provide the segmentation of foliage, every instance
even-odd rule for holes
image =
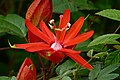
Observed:
[[[89,73],[89,80],[95,80],[93,79],[100,80],[111,80],[119,76],[119,74],[115,73],[110,73],[112,72],[118,68],[119,68],[120,64],[118,63],[116,64],[114,64],[104,68],[104,69],[101,70],[101,65],[99,64],[95,65],[94,69]]]
[[[119,63],[120,61],[120,50],[116,50],[116,51],[109,53],[110,54],[106,57],[105,62],[105,64],[108,65],[116,63]]]
[[[0,79],[1,80],[16,80],[16,77],[15,76],[9,77],[5,76],[1,76]]]
[[[97,13],[96,14],[101,16],[109,18],[115,20],[120,21],[120,10],[112,9],[106,9],[108,10],[104,10]]]
[[[15,14],[8,14],[6,17],[2,18],[0,18],[0,32],[5,32],[10,34],[15,35],[22,37],[25,37],[26,35],[27,30],[24,23],[24,19],[21,17]]]
[[[116,42],[116,39],[120,38],[120,34],[108,34],[100,36],[99,37],[95,39],[91,42],[90,43],[88,46],[92,46],[102,44],[106,45],[104,44],[120,44],[117,40]]]

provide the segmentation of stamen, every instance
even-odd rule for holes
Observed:
[[[69,23],[67,23],[68,28],[67,26],[66,30],[69,30],[71,26],[71,24]]]
[[[49,52],[47,52],[47,56],[51,56],[51,53]]]
[[[63,15],[58,16],[60,17],[60,23],[63,17]]]
[[[61,31],[63,30],[59,28],[55,28],[55,30],[60,31]]]
[[[54,30],[54,26],[48,23],[48,24],[52,30],[53,28]]]
[[[54,19],[52,19],[48,22],[50,22],[50,24],[54,23]]]
[[[57,27],[56,26],[54,22],[54,19],[53,19],[51,20],[50,20],[48,24],[52,30],[53,29]]]
[[[67,23],[67,24],[70,29],[71,24],[69,23]]]
[[[62,29],[58,28],[55,28],[55,30],[62,31],[65,29],[66,29],[66,31],[70,28],[71,24],[70,23],[66,23],[68,24],[63,28]]]
[[[29,64],[29,69],[33,71],[33,64],[31,64],[30,66]]]

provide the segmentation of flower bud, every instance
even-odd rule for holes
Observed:
[[[52,0],[34,0],[28,9],[26,15],[26,19],[29,19],[35,26],[39,26],[37,25],[43,20],[45,22],[47,22],[51,19],[52,15]]]
[[[17,79],[15,80],[36,80],[36,71],[35,67],[30,58],[26,58],[23,63],[20,69],[19,68],[19,73],[17,75]]]

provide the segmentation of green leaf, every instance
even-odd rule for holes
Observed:
[[[16,80],[16,77],[14,76],[10,79],[12,80]]]
[[[106,34],[101,36],[100,36],[95,39],[91,42],[89,43],[88,47],[97,45],[101,44],[105,44],[103,45],[108,44],[120,44],[117,40],[116,42],[116,39],[120,38],[120,34]]]
[[[93,49],[92,49],[88,51],[87,55],[88,57],[92,57],[93,53]]]
[[[2,15],[0,15],[0,19],[4,19],[4,16]]]
[[[89,76],[89,80],[94,80],[98,75],[101,69],[101,68],[100,64],[96,64],[93,69],[93,70],[90,71]]]
[[[108,76],[108,74],[112,72],[117,69],[120,65],[120,63],[115,63],[117,64],[113,64],[101,70],[97,78],[99,80],[101,80],[99,79],[104,80],[102,79],[100,78],[103,77],[103,78]],[[105,75],[106,75],[106,76],[105,77]],[[109,76],[109,77],[110,77],[111,76]]]
[[[5,76],[0,76],[0,80],[11,80],[9,77]]]
[[[76,63],[75,62],[71,60],[67,60],[67,61],[60,65],[56,68],[56,73],[59,75],[63,75],[65,72],[71,70],[69,69],[75,68]]]
[[[107,52],[102,52],[95,54],[94,57],[97,58],[101,58],[109,53]]]
[[[113,47],[119,50],[120,50],[120,45],[114,45]]]
[[[120,60],[120,50],[115,50],[117,51],[112,52],[106,57],[105,61],[105,65],[110,65],[111,64],[118,63]]]
[[[115,73],[110,73],[112,72],[120,67],[120,63],[116,63],[116,64],[111,65],[101,70],[101,65],[100,64],[96,64],[93,70],[91,70],[91,72],[89,74],[89,80],[109,80],[114,79],[120,75]]]
[[[120,74],[112,73],[110,74],[104,75],[101,77],[97,78],[97,80],[112,80],[118,77],[119,75]]]
[[[60,78],[58,77],[54,77],[52,78],[48,79],[50,80],[60,80]]]
[[[79,44],[75,47],[75,50],[81,50],[83,53],[85,51],[86,52],[92,49],[97,52],[104,51],[106,49],[102,48],[105,46],[103,45],[98,45],[90,47],[88,47],[88,44],[92,41],[88,40],[84,42]]]
[[[77,70],[78,69],[71,69],[73,70],[68,70],[65,72],[60,76],[61,78],[68,75],[72,73],[74,74]]]
[[[27,28],[25,27],[24,20],[23,18],[15,14],[9,14],[4,18],[0,18],[0,33],[3,32],[4,32],[8,33],[12,35],[16,35],[20,37],[25,37],[27,32]]]
[[[112,9],[107,9],[102,11],[101,11],[97,13],[96,14],[107,18],[115,20],[120,21],[120,10]]]
[[[64,80],[72,80],[69,76],[65,76],[61,79]]]

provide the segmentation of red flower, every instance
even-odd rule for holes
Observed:
[[[29,19],[36,27],[41,21],[42,20],[46,22],[49,21],[52,16],[52,0],[34,0],[28,9],[26,15],[26,19]]]
[[[36,80],[36,71],[35,67],[30,58],[26,58],[23,63],[20,69],[18,74],[17,75],[17,79],[15,80]]]
[[[79,55],[80,51],[76,51],[72,49],[77,45],[75,44],[78,44],[85,41],[90,38],[93,34],[94,32],[93,30],[88,32],[82,33],[84,34],[79,34],[79,32],[84,22],[84,18],[82,17],[81,17],[73,24],[71,28],[70,27],[70,22],[69,24],[70,18],[70,12],[69,10],[65,10],[64,14],[62,15],[60,15],[60,22],[58,28],[56,28],[56,26],[53,21],[51,21],[49,22],[54,24],[53,26],[49,25],[54,29],[55,33],[55,35],[52,33],[43,21],[41,22],[40,23],[40,29],[36,28],[27,18],[25,22],[27,27],[30,32],[34,34],[34,38],[32,39],[34,39],[32,43],[22,44],[15,44],[16,48],[26,49],[24,50],[31,52],[36,52],[41,56],[47,59],[48,59],[53,62],[56,63],[58,62],[66,56],[64,55],[66,55],[82,66],[86,67],[84,68],[92,69],[92,66]],[[69,30],[67,29],[70,28]]]
[[[27,19],[32,22],[35,26],[39,26],[37,25],[43,20],[45,22],[47,22],[51,19],[52,15],[52,0],[34,0],[28,9],[26,15],[26,19]],[[28,29],[28,36],[29,42],[34,42],[34,39],[32,38],[35,38],[34,34],[32,34]],[[36,42],[36,39],[35,40]]]

